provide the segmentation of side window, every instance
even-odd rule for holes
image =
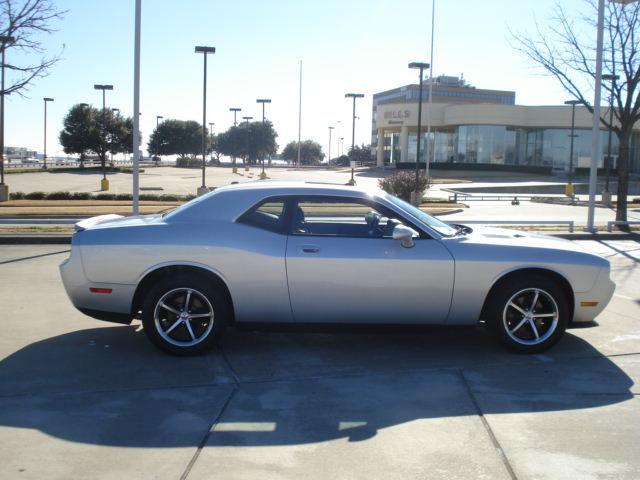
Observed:
[[[238,222],[266,230],[278,233],[283,232],[284,222],[284,200],[267,200],[247,212],[241,216]]]
[[[402,223],[382,209],[377,208],[367,202],[358,200],[337,198],[320,198],[318,199],[302,199],[298,201],[293,210],[291,231],[293,235],[333,236],[350,237],[381,238],[391,238],[394,227]]]

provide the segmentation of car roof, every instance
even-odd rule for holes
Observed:
[[[270,190],[269,195],[286,194],[298,194],[307,189],[309,194],[334,194],[339,193],[356,194],[353,196],[361,196],[357,193],[363,193],[369,195],[373,193],[380,193],[381,189],[374,187],[364,187],[333,183],[293,181],[257,180],[257,181],[237,183],[216,188],[214,192],[232,191],[263,190]]]
[[[168,221],[179,221],[196,220],[205,216],[210,219],[231,220],[235,219],[253,205],[265,198],[272,197],[294,195],[324,195],[341,196],[355,198],[367,198],[385,196],[384,192],[378,188],[365,187],[313,182],[258,180],[260,181],[245,182],[219,187],[205,195],[190,202],[167,216]]]

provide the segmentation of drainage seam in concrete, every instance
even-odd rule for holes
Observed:
[[[14,259],[4,261],[0,261],[0,265],[5,264],[13,263],[26,260],[38,258],[70,252],[70,250],[63,250],[65,251],[60,251],[31,256]]]
[[[186,480],[192,469],[198,459],[201,452],[206,445],[210,437],[212,431],[220,420],[226,409],[230,403],[238,388],[237,386],[234,386],[223,405],[218,414],[210,425],[205,435],[204,435],[193,456],[189,462],[179,480]]]
[[[517,477],[512,467],[506,454],[500,444],[491,427],[483,413],[464,374],[463,370],[459,368],[458,372],[461,379],[466,388],[467,392],[486,431],[504,466],[512,480],[517,480]]]
[[[230,372],[236,386],[236,387],[240,385],[242,383],[239,376],[237,374],[222,345],[220,345],[219,348],[221,355],[227,366]]]

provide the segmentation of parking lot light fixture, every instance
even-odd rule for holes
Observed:
[[[242,111],[242,109],[237,107],[231,107],[233,108],[229,108],[229,111],[233,112],[234,118],[233,125],[236,126],[237,126],[237,113],[241,111]]]
[[[355,93],[347,93],[344,98],[353,98],[352,125],[352,144],[351,151],[354,152],[355,142],[355,131],[356,109],[356,98],[363,98],[365,94]],[[351,163],[351,178],[348,184],[355,185],[354,172],[354,163]]]
[[[102,145],[106,156],[106,90],[113,90],[113,85],[99,84],[94,84],[94,90],[102,90],[102,123],[101,127]],[[103,178],[101,182],[101,190],[104,191],[109,190],[109,183],[106,177],[106,158],[104,158],[102,164],[103,162]]]
[[[422,100],[423,82],[423,74],[425,69],[429,69],[430,67],[429,63],[419,62],[410,62],[407,68],[419,70],[419,88],[418,111],[417,138],[416,159],[415,180],[416,182],[414,196],[414,204],[419,205],[421,201],[419,187],[419,161],[420,157],[421,135]]]
[[[256,100],[257,103],[261,103],[262,105],[262,122],[264,125],[265,119],[265,104],[267,103],[271,103],[271,99],[260,98]],[[266,159],[262,158],[262,171],[260,175],[261,180],[266,178],[265,167],[265,160]]]
[[[43,98],[44,104],[44,133],[43,156],[43,168],[46,169],[47,167],[47,103],[54,101],[55,99],[48,97]]]
[[[215,47],[203,46],[195,46],[195,53],[202,53],[204,58],[203,69],[203,110],[202,133],[202,184],[197,193],[201,195],[207,192],[205,173],[206,165],[206,153],[207,133],[206,112],[207,90],[207,58],[208,54],[214,54],[216,51]]]

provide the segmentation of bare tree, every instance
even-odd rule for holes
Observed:
[[[618,81],[602,82],[602,89],[614,98],[614,121],[610,124],[607,109],[600,119],[601,123],[615,133],[619,140],[617,209],[616,220],[627,221],[627,201],[629,177],[630,143],[633,125],[640,120],[640,3],[623,4],[606,2],[604,26],[603,73],[620,76]],[[595,87],[596,55],[597,0],[585,0],[586,9],[584,13],[570,16],[559,2],[556,6],[555,13],[544,27],[538,24],[534,35],[512,33],[516,48],[558,80],[567,92],[583,104],[593,114],[593,106],[589,101]]]
[[[4,94],[15,92],[21,95],[36,78],[46,76],[50,68],[59,61],[60,56],[46,57],[42,37],[55,31],[52,27],[52,23],[62,18],[66,12],[57,9],[51,0],[0,0],[0,29],[1,35],[15,38],[14,42],[5,45],[5,50],[16,49],[21,54],[8,57],[4,67],[12,73],[5,85]],[[20,59],[24,63],[17,63]]]

